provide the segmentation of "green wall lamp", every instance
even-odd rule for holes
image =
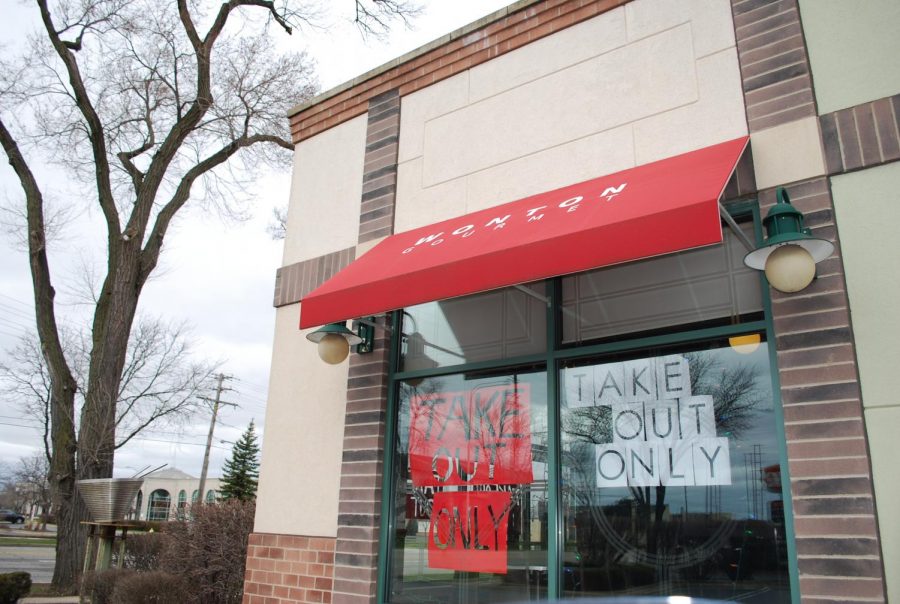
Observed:
[[[815,277],[816,271],[815,265],[829,257],[834,250],[834,246],[830,241],[812,236],[810,229],[803,227],[803,214],[791,204],[787,191],[780,186],[776,191],[776,203],[769,211],[763,221],[767,236],[764,245],[747,254],[744,259],[745,265],[756,270],[763,270],[771,286],[780,291],[790,293],[801,291],[809,285]]]
[[[321,359],[329,364],[339,364],[347,358],[351,345],[356,346],[356,353],[363,354],[372,352],[373,346],[374,329],[375,325],[372,319],[366,320],[362,319],[354,322],[355,332],[347,328],[346,322],[338,322],[325,325],[314,331],[307,334],[306,339],[318,344],[318,353]]]

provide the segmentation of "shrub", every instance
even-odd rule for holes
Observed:
[[[0,574],[0,604],[15,604],[19,598],[23,597],[29,592],[32,583],[30,574],[26,572],[12,572],[14,573]]]
[[[163,533],[157,532],[153,533],[142,533],[130,535],[126,541],[124,564],[125,568],[141,571],[149,571],[158,570],[165,555],[166,537]]]
[[[115,585],[113,600],[116,604],[182,604],[191,600],[190,592],[185,578],[161,571],[147,571],[145,572],[135,572],[119,578]]]
[[[183,577],[187,582],[191,597],[187,601],[203,604],[228,604],[241,602],[248,540],[254,521],[255,503],[233,499],[214,505],[194,505],[191,510],[191,520],[171,523],[165,528],[166,544],[160,568]]]
[[[85,591],[90,594],[90,600],[92,604],[111,604],[115,601],[113,598],[114,591],[117,583],[135,572],[127,569],[109,569],[90,573],[86,578],[85,585]]]

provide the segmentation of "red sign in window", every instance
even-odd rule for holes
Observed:
[[[439,492],[434,495],[433,511],[428,534],[428,565],[432,568],[441,568],[472,572],[507,573],[507,529],[511,503],[511,493],[503,491],[476,492]]]
[[[409,450],[411,478],[414,486],[452,486],[525,484],[533,482],[528,383],[478,387],[470,391],[435,393],[414,397],[411,402]]]

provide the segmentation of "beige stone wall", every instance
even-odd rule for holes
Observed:
[[[318,358],[316,347],[306,340],[305,333],[298,329],[300,304],[291,304],[277,309],[272,363],[254,532],[294,535],[335,537],[337,528],[338,502],[348,367],[347,362],[334,366],[325,364]]]
[[[283,266],[355,246],[358,239],[363,168],[366,134],[366,116],[360,116],[297,144],[294,155],[293,173],[288,214],[288,234],[284,243]]]
[[[730,6],[728,0],[693,0],[671,4],[638,0],[544,38],[415,93],[402,98],[396,229],[401,231],[738,137],[747,133]]]
[[[299,329],[300,304],[290,304],[276,309],[276,323],[255,527],[255,532],[332,537],[336,535],[341,456],[348,364],[329,367],[318,358],[316,349]],[[367,119],[362,115],[296,145],[288,220],[288,232],[284,246],[283,265],[314,259],[355,246],[358,238]]]
[[[897,236],[896,226],[900,211],[900,164],[894,163],[832,178],[832,188],[846,274],[868,435],[889,599],[900,602],[900,527],[895,518],[896,503],[900,498],[900,483],[897,479],[895,466],[900,454],[900,440],[896,437],[900,424],[900,398],[897,394],[896,371],[900,364],[900,315],[896,308],[900,295],[900,273],[895,264],[900,255],[900,240]]]

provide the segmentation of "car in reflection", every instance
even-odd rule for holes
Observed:
[[[2,509],[0,512],[0,521],[4,522],[8,522],[16,524],[24,522],[25,518],[23,515],[11,510],[6,509]]]

